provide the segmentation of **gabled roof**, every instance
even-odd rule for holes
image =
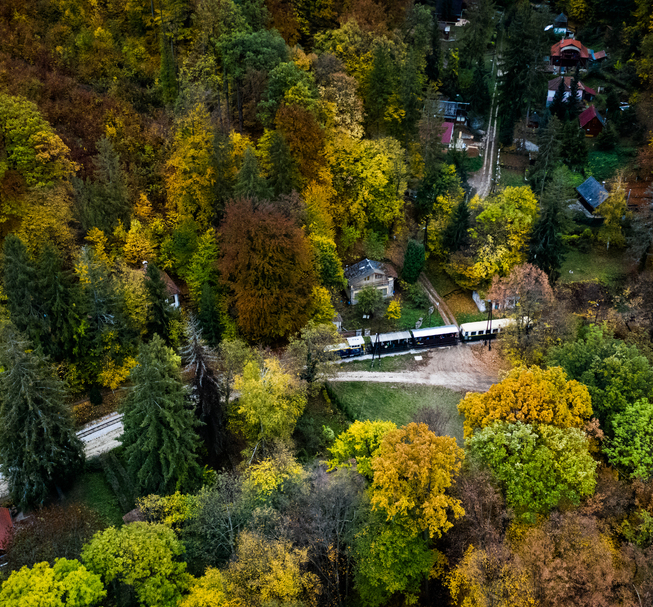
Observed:
[[[365,258],[365,259],[353,265],[346,268],[344,272],[345,277],[350,281],[355,281],[366,277],[376,272],[380,272],[387,276],[397,277],[396,271],[392,268],[380,262],[371,260]]]
[[[548,81],[548,90],[553,91],[557,91],[562,78],[564,78],[565,88],[565,92],[570,92],[571,88],[571,83],[574,77],[564,77],[560,76]],[[579,90],[580,90],[589,95],[596,96],[596,92],[579,81],[578,84]]]
[[[596,110],[594,106],[590,106],[579,115],[579,122],[581,127],[583,127],[591,121],[592,119],[597,118],[603,126],[605,125],[605,121]]]
[[[5,550],[8,548],[12,533],[13,527],[13,523],[9,509],[4,507],[0,509],[0,550]]]
[[[604,59],[607,57],[606,51],[605,50],[601,50],[603,51],[600,51],[593,53],[593,57],[596,61]]]
[[[453,135],[454,123],[449,122],[445,122],[442,124],[443,128],[443,134],[441,138],[441,143],[447,145],[451,144],[452,137]]]
[[[555,18],[554,23],[558,24],[559,23],[568,23],[568,19],[566,15],[563,13],[561,13]]]
[[[585,59],[589,58],[589,52],[587,48],[580,41],[571,39],[564,39],[552,45],[550,55],[553,57],[560,56],[563,50],[573,47],[576,50],[580,52],[580,56]]]
[[[605,188],[594,177],[590,177],[582,184],[575,189],[578,193],[591,207],[595,209],[610,196]]]

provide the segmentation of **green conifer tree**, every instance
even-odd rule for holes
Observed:
[[[562,132],[561,149],[562,158],[564,162],[572,171],[579,172],[583,169],[587,162],[587,158],[588,152],[585,140],[585,133],[580,127],[577,119],[566,123],[563,128]]]
[[[539,148],[539,152],[532,171],[529,176],[529,180],[531,187],[536,194],[541,196],[547,183],[549,182],[554,171],[559,164],[561,159],[561,141],[562,125],[556,116],[553,116],[545,127],[540,129],[538,140]]]
[[[163,100],[165,105],[169,106],[173,104],[177,97],[178,89],[176,75],[175,63],[169,38],[163,33],[160,38],[160,51],[161,55],[160,64],[160,71],[159,76]]]
[[[566,254],[566,248],[562,236],[569,221],[567,203],[572,193],[569,187],[564,167],[560,167],[552,172],[551,180],[545,190],[541,200],[541,208],[540,215],[532,231],[529,246],[529,262],[537,266],[548,275],[551,282],[556,281],[560,275],[560,270]]]
[[[223,329],[224,329],[220,313],[217,307],[216,296],[214,289],[209,282],[205,282],[202,288],[199,310],[199,323],[203,336],[211,347],[217,347],[221,341]]]
[[[32,349],[32,345],[11,328],[7,328],[2,338],[3,345],[0,354],[0,363],[4,370],[0,375],[0,472],[8,484],[13,501],[20,509],[44,504],[54,489],[63,487],[83,468],[84,456],[82,443],[76,436],[66,403],[64,386],[42,356]]]
[[[74,341],[75,309],[73,305],[70,279],[63,271],[61,257],[57,249],[50,243],[46,243],[41,254],[37,265],[38,285],[40,292],[43,328],[41,343],[45,353],[57,360],[61,360],[66,356],[71,354]]]
[[[170,346],[169,337],[169,323],[173,315],[173,310],[168,300],[168,295],[165,282],[161,273],[154,263],[148,263],[146,274],[146,280],[145,284],[148,298],[148,334],[151,336],[158,333]]]
[[[389,99],[395,89],[394,67],[390,56],[387,50],[383,45],[379,45],[374,52],[373,63],[372,69],[369,76],[365,99],[366,112],[370,127],[374,126],[378,135],[380,133],[382,125]]]
[[[470,101],[470,109],[480,116],[486,116],[490,110],[491,100],[488,85],[488,75],[482,61],[479,61],[474,68]]]
[[[426,67],[425,72],[427,77],[430,82],[437,82],[441,80],[442,74],[442,50],[440,37],[441,35],[437,18],[433,18],[432,23],[430,39],[430,50],[426,57]]]
[[[444,248],[451,254],[461,249],[466,243],[468,236],[468,230],[470,226],[470,213],[466,196],[456,207],[444,232],[442,238]]]
[[[577,67],[574,76],[571,81],[570,86],[570,94],[565,103],[565,115],[569,117],[570,120],[575,121],[580,112],[581,106],[578,94],[579,92],[579,68]]]
[[[249,145],[245,152],[242,166],[238,173],[234,190],[234,194],[238,197],[251,197],[261,199],[268,198],[269,193],[269,189],[265,179],[260,174],[257,158],[252,147]]]
[[[298,189],[299,177],[298,169],[294,160],[291,155],[290,150],[282,134],[276,131],[272,134],[269,148],[270,164],[270,168],[269,181],[272,193],[274,197],[290,194],[293,190]]]
[[[414,240],[409,240],[404,259],[404,264],[402,274],[403,278],[409,283],[413,283],[417,281],[425,263],[425,252],[424,245]]]
[[[37,345],[42,331],[42,313],[40,303],[40,291],[38,283],[36,269],[23,242],[16,235],[10,234],[6,237],[4,244],[4,287],[11,319],[18,330],[25,333]]]
[[[566,110],[566,106],[564,97],[565,93],[565,77],[561,75],[559,84],[549,109],[552,115],[556,116],[560,121],[564,118]]]
[[[120,439],[124,446],[128,469],[133,475],[139,495],[146,495],[152,493],[167,494],[175,491],[192,489],[199,476],[196,451],[199,441],[195,428],[198,424],[188,403],[180,371],[180,359],[170,348],[166,347],[162,338],[155,334],[150,343],[141,346],[137,365],[130,374],[132,385],[124,406],[124,433]]]

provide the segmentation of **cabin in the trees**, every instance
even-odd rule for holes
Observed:
[[[181,292],[179,288],[165,271],[159,270],[162,279],[165,284],[167,296],[168,296],[168,303],[174,308],[180,308],[180,298]],[[145,273],[147,270],[148,262],[143,260],[142,267]]]
[[[444,149],[448,149],[452,142],[453,137],[454,127],[455,126],[453,122],[445,122],[442,124],[443,132],[441,139],[441,142]]]
[[[597,208],[609,197],[609,194],[605,187],[593,177],[589,177],[585,182],[576,188],[579,198],[580,203],[591,213],[594,213]]]
[[[366,258],[356,264],[349,266],[345,269],[345,277],[348,282],[346,290],[351,304],[356,304],[358,293],[366,287],[372,286],[378,290],[385,298],[392,297],[394,293],[394,281],[397,277],[396,271],[390,266],[377,261],[373,261]]]
[[[568,20],[567,16],[563,13],[561,13],[555,18],[554,23],[554,28],[557,29],[566,29],[568,25]]]
[[[571,39],[564,39],[552,45],[550,53],[550,64],[554,66],[568,68],[575,68],[576,66],[585,67],[590,59],[590,54],[588,49],[580,41]]]
[[[3,557],[8,549],[12,539],[14,525],[12,519],[9,509],[5,507],[0,507],[0,567],[2,567],[3,561]]]
[[[580,127],[584,130],[587,137],[596,137],[601,133],[605,125],[605,120],[596,110],[595,106],[590,106],[579,115],[579,121]]]
[[[563,95],[563,100],[565,101],[571,96],[571,84],[574,77],[560,76],[549,81],[548,86],[546,106],[550,106],[553,100],[563,78],[565,91]],[[579,81],[578,86],[577,97],[579,101],[591,101],[596,97],[596,92]]]

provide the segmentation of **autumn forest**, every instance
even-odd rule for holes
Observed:
[[[651,607],[653,598],[653,0],[317,0],[1,0],[0,5],[0,604],[4,607],[397,607],[407,605],[467,607]],[[450,332],[447,343],[420,342],[417,331]]]

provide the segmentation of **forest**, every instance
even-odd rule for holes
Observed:
[[[432,605],[467,607],[653,607],[653,0],[217,0],[3,0],[0,4],[0,605],[8,607],[318,607]],[[349,336],[361,336],[370,352],[375,334],[487,320],[490,316],[513,319],[497,339],[375,360],[340,361],[338,350]],[[464,361],[462,385],[419,383],[438,360]],[[384,289],[367,284],[353,297],[354,269],[368,259]],[[90,437],[113,424],[114,430],[95,451]],[[399,380],[366,385],[384,372]]]

